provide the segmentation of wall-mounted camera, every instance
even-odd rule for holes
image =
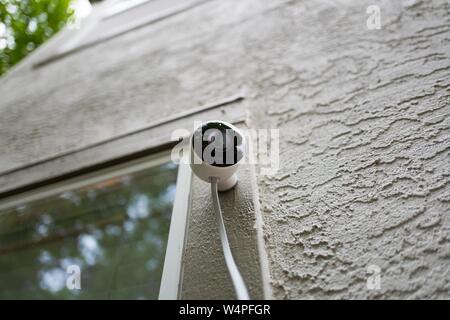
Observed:
[[[191,137],[190,142],[191,166],[194,173],[201,179],[210,183],[211,178],[218,178],[218,191],[224,191],[229,190],[235,186],[237,182],[236,172],[240,162],[245,155],[245,140],[243,134],[235,126],[222,121],[214,120],[205,122],[194,131]]]
[[[207,182],[211,183],[212,200],[217,222],[225,260],[235,289],[237,298],[243,300],[248,300],[250,295],[232,254],[223,220],[218,191],[225,191],[234,187],[237,182],[237,177],[236,172],[241,161],[245,155],[245,143],[243,134],[234,126],[228,123],[221,121],[209,121],[203,123],[195,129],[190,139],[190,164],[194,173],[201,179]]]

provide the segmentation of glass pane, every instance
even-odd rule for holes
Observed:
[[[169,163],[130,174],[122,175],[79,188],[20,205],[0,212],[0,299],[156,299],[158,296],[175,192],[177,169],[175,164]],[[66,283],[76,284],[76,275],[66,269],[72,265],[79,266],[81,273],[81,289],[69,289]]]

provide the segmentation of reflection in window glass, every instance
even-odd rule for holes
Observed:
[[[175,192],[177,166],[171,163],[147,169],[142,171],[120,176],[10,208],[0,212],[0,299],[156,299],[158,296]],[[79,266],[81,273],[81,290],[67,288],[66,281],[72,279],[66,269],[73,265]]]

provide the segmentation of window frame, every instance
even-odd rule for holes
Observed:
[[[78,148],[70,148],[57,154],[47,155],[40,159],[34,159],[0,171],[0,203],[19,199],[38,190],[74,179],[86,177],[122,165],[129,165],[135,161],[149,160],[153,157],[157,157],[163,152],[169,153],[178,142],[174,140],[173,134],[175,130],[184,130],[191,133],[196,122],[214,119],[219,119],[235,124],[245,122],[247,118],[246,103],[245,88],[233,95],[223,97],[200,106],[196,106],[167,117],[161,118],[149,123],[144,127],[113,136],[107,139],[93,142]],[[180,261],[177,268],[170,267],[165,258],[158,299],[177,299],[181,297],[183,281],[185,248],[188,235],[189,218],[191,207],[191,185],[192,173],[189,165],[180,161],[177,181],[176,194],[173,209],[173,213],[186,210],[186,216],[185,228],[179,231],[184,233],[183,247],[174,247],[173,259]],[[180,201],[178,196],[181,183],[186,185]],[[169,238],[172,227],[172,220],[169,229]],[[167,256],[169,251],[169,244],[165,251]],[[174,272],[180,275],[171,276]]]
[[[176,189],[173,204],[165,254],[159,292],[158,299],[177,299],[180,294],[180,288],[182,273],[182,265],[187,227],[190,198],[190,190],[191,186],[192,172],[187,164],[179,160],[177,171]],[[164,151],[152,155],[125,162],[86,174],[81,175],[39,188],[15,195],[4,199],[0,199],[0,211],[22,204],[41,199],[57,194],[99,182],[118,176],[129,174],[152,168],[167,163],[171,161],[170,151]]]

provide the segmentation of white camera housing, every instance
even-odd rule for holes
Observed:
[[[212,120],[203,123],[198,127],[194,131],[190,138],[190,164],[193,171],[197,177],[207,182],[211,182],[211,178],[218,178],[218,191],[226,191],[232,189],[236,184],[238,180],[236,173],[241,161],[245,155],[246,146],[244,136],[238,128],[226,122],[217,120]],[[211,150],[210,146],[215,143],[217,135],[215,132],[222,132],[222,140],[218,139],[215,147],[220,151],[215,153],[220,158],[228,160],[227,156],[233,156],[233,161],[223,161],[223,163],[212,163],[205,159],[204,151],[207,149]],[[208,131],[212,131],[213,140],[204,139]],[[197,145],[201,141],[203,145]],[[218,149],[221,145],[223,150]],[[232,144],[229,143],[232,137]]]

